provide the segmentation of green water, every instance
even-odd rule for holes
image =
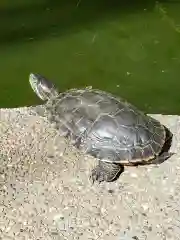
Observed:
[[[0,7],[0,107],[15,107],[35,104],[40,102],[31,89],[28,83],[28,76],[31,71],[43,74],[56,83],[62,91],[72,87],[83,87],[88,85],[114,93],[125,98],[143,110],[153,113],[180,114],[180,27],[177,26],[180,22],[180,1],[162,1],[158,3],[152,1],[124,0],[126,4],[118,0],[91,1],[87,0],[45,1],[27,1],[1,1]]]

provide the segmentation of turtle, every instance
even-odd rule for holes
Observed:
[[[59,134],[70,140],[71,144],[84,153],[92,156],[97,159],[97,164],[92,170],[89,177],[93,182],[111,182],[117,179],[124,170],[124,166],[136,166],[140,164],[160,164],[173,155],[165,147],[173,135],[168,128],[152,117],[140,110],[125,99],[108,92],[90,87],[68,89],[64,92],[60,92],[54,83],[39,73],[30,73],[29,78],[29,82],[33,90],[37,95],[44,102],[43,106],[45,107],[47,118],[51,123],[55,123],[55,127],[59,130]]]

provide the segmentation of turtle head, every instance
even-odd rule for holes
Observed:
[[[36,94],[41,100],[45,101],[51,98],[51,97],[55,97],[59,95],[59,93],[58,91],[52,82],[51,82],[44,77],[42,75],[38,74],[31,73],[29,76],[29,82],[33,90]]]

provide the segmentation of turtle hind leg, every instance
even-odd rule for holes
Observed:
[[[175,154],[176,153],[167,152],[163,152],[162,154],[158,156],[149,163],[152,164],[160,164],[164,162],[169,158]]]
[[[104,181],[109,182],[115,181],[120,175],[124,170],[124,167],[122,165],[114,163],[110,163],[102,161],[99,161],[99,163],[92,171],[90,179],[91,178],[94,184],[95,181],[98,181],[99,183]]]
[[[166,134],[166,137],[164,145],[160,154],[158,155],[160,156],[158,156],[149,163],[156,164],[160,164],[167,160],[169,158],[176,153],[170,152],[170,150],[172,143],[173,137],[173,133],[165,126],[164,126]]]

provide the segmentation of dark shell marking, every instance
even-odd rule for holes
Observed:
[[[84,88],[86,89],[72,89],[63,93],[60,93],[58,97],[50,99],[46,104],[48,118],[51,122],[55,122],[60,134],[70,138],[73,145],[74,145],[82,151],[104,161],[118,163],[126,165],[131,165],[140,162],[147,162],[159,155],[165,142],[166,134],[164,126],[159,122],[140,111],[134,106],[122,99],[105,92],[98,90]]]

